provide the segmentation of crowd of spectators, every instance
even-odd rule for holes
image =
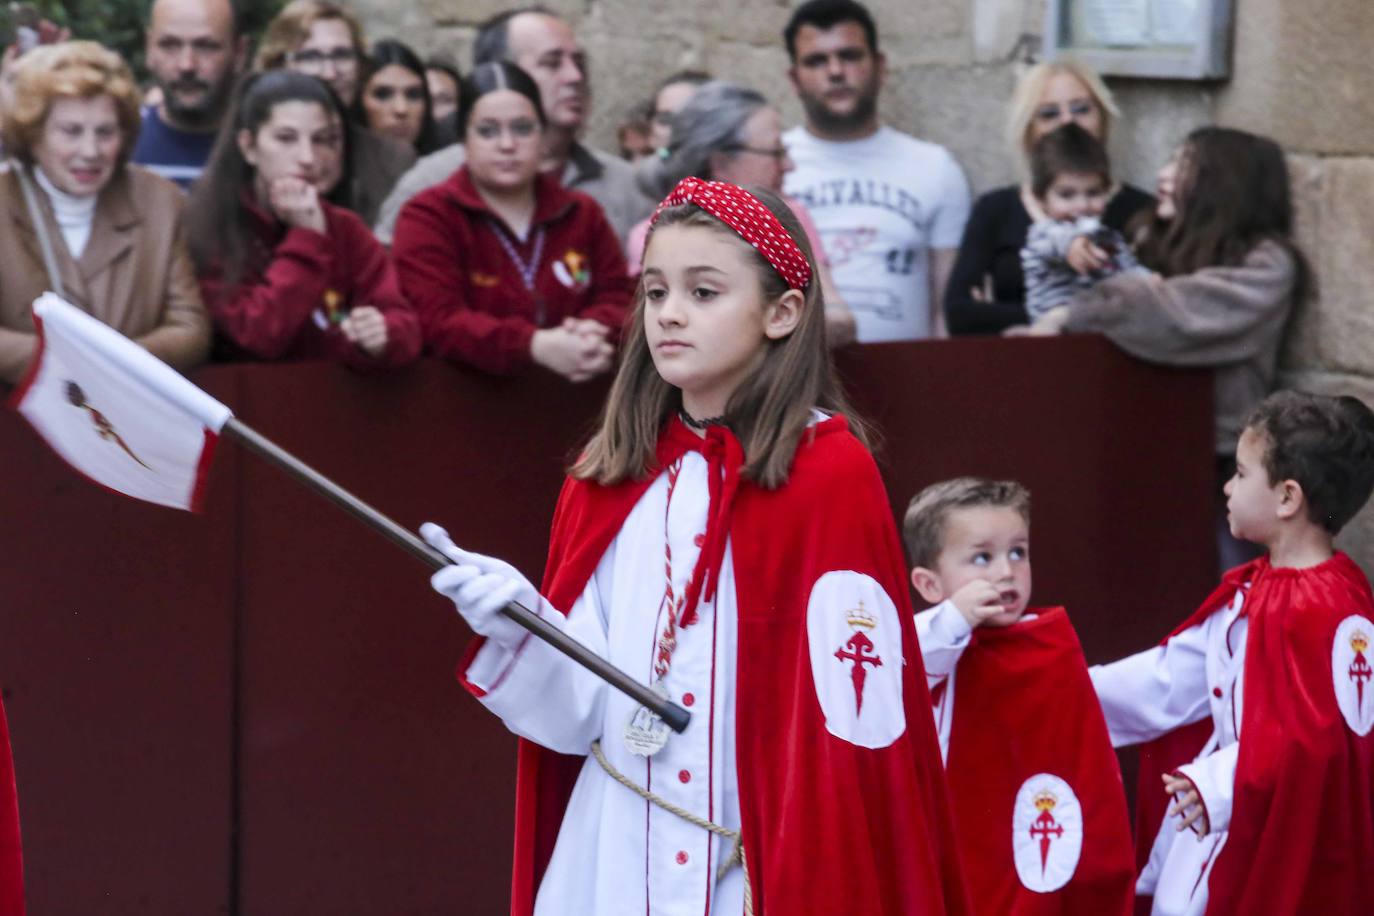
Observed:
[[[972,200],[962,169],[948,150],[885,124],[881,98],[888,69],[878,22],[855,0],[811,0],[795,8],[781,38],[804,123],[785,126],[775,98],[696,70],[668,74],[624,125],[615,155],[587,146],[581,137],[591,113],[586,53],[570,21],[542,6],[510,8],[481,25],[466,77],[450,57],[423,59],[400,40],[367,36],[349,9],[329,0],[291,0],[258,36],[245,34],[232,0],[154,0],[145,26],[148,84],[141,91],[127,65],[111,50],[49,29],[37,50],[5,53],[1,96],[6,167],[0,178],[0,249],[7,271],[0,297],[0,379],[20,379],[35,350],[29,303],[52,288],[183,370],[208,358],[332,358],[359,368],[400,367],[425,352],[487,372],[515,373],[536,365],[576,382],[610,370],[634,293],[648,216],[665,191],[687,174],[785,193],[818,251],[831,345],[983,334],[1098,332],[1146,361],[1216,368],[1217,479],[1229,477],[1238,420],[1272,387],[1283,325],[1309,283],[1306,261],[1293,239],[1293,209],[1282,151],[1264,137],[1212,127],[1186,136],[1160,173],[1154,193],[1114,181],[1104,151],[1118,109],[1098,75],[1069,59],[1040,63],[1023,74],[1008,107],[1007,136],[1024,177]],[[1082,207],[1056,200],[1077,175],[1095,196]],[[1055,288],[1027,308],[1027,265]],[[1126,253],[1131,270],[1112,269]]]

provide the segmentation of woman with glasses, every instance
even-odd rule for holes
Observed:
[[[609,371],[633,291],[618,238],[599,205],[586,194],[563,187],[556,177],[539,172],[545,120],[539,88],[527,73],[508,61],[479,65],[463,82],[458,125],[465,145],[466,163],[444,182],[415,196],[400,211],[392,247],[404,291],[420,315],[427,347],[435,355],[491,373],[513,374],[534,363],[577,383]]]
[[[256,72],[285,68],[319,78],[333,90],[345,110],[352,110],[358,99],[365,45],[360,23],[349,11],[327,0],[293,0],[265,27],[254,62]],[[348,127],[351,151],[350,174],[341,195],[341,204],[359,215],[369,225],[374,223],[381,204],[397,181],[416,162],[414,146],[370,132],[364,125],[350,121]]]
[[[1011,327],[1026,325],[1025,284],[1020,255],[1032,223],[1046,217],[1031,191],[1027,156],[1039,138],[1068,123],[1075,123],[1106,145],[1113,117],[1120,116],[1109,91],[1094,71],[1070,59],[1036,64],[1021,78],[1011,100],[1006,136],[1025,176],[1022,183],[990,191],[975,201],[945,293],[944,306],[950,334],[998,334]],[[1155,200],[1148,193],[1128,184],[1119,184],[1100,219],[1107,226],[1123,233],[1135,215],[1152,208]]]
[[[355,110],[355,118],[375,133],[411,145],[419,155],[425,155],[440,147],[433,117],[425,67],[419,58],[406,44],[389,38],[375,43],[365,62],[366,75]]]
[[[359,369],[397,367],[417,358],[420,348],[419,324],[400,291],[388,255],[357,215],[328,202],[326,196],[344,155],[345,116],[334,93],[317,78],[280,69],[249,77],[242,86],[233,116],[227,123],[191,200],[190,245],[204,298],[216,326],[223,355],[262,359],[331,358]]]
[[[745,187],[756,186],[781,195],[783,176],[794,167],[781,138],[781,116],[759,92],[736,84],[718,80],[702,83],[672,118],[669,140],[659,155],[667,154],[652,173],[641,176],[645,191],[660,199],[681,181],[688,176],[728,182]],[[824,257],[819,233],[803,204],[792,198],[784,198],[799,220],[818,259],[817,265],[826,308],[827,338],[833,347],[854,340],[854,320],[833,282],[828,262]],[[630,230],[627,242],[630,275],[638,278],[650,220],[645,220]]]

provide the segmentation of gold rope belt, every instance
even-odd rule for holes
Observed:
[[[719,867],[717,877],[718,882],[738,863],[744,873],[744,916],[753,916],[752,896],[743,843],[740,831],[731,830],[696,815],[643,788],[619,771],[606,759],[599,739],[591,744],[591,754],[607,774],[615,781],[634,792],[645,800],[694,825],[732,842],[731,854]]]

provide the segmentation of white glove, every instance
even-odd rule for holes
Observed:
[[[539,613],[542,600],[534,586],[515,568],[501,560],[461,550],[453,543],[445,529],[435,523],[425,523],[419,531],[426,542],[449,558],[455,564],[441,569],[432,576],[431,585],[436,591],[452,600],[473,631],[512,651],[518,648],[527,633],[524,628],[499,612],[510,601],[518,602],[533,612]]]

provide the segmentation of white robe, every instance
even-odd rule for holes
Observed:
[[[1179,770],[1195,783],[1208,816],[1209,832],[1204,838],[1177,829],[1183,818],[1166,814],[1136,887],[1139,894],[1154,894],[1153,916],[1203,916],[1208,902],[1208,878],[1227,837],[1231,815],[1243,698],[1243,675],[1248,618],[1242,614],[1245,592],[1241,589],[1232,603],[1162,645],[1107,665],[1089,668],[1115,747],[1147,742],[1179,727],[1212,717],[1214,732],[1197,757]]]
[[[740,816],[735,765],[736,598],[731,549],[727,545],[714,605],[702,602],[694,625],[680,629],[666,684],[671,699],[689,709],[693,720],[684,734],[671,736],[665,748],[650,759],[630,755],[621,738],[638,705],[540,641],[528,637],[514,653],[489,640],[464,674],[470,683],[488,692],[481,700],[516,734],[561,753],[585,755],[598,737],[610,764],[639,784],[685,809],[732,830],[739,830]],[[717,868],[729,856],[731,843],[685,821],[612,781],[590,756],[579,775],[536,901],[535,916],[623,914],[734,916],[743,912],[743,873],[735,866],[717,883]],[[644,683],[650,683],[657,640],[666,620],[664,533],[669,479],[664,471],[634,507],[568,617],[549,610],[546,618]],[[683,458],[668,520],[674,592],[681,596],[698,557],[708,509],[707,464],[699,453],[689,451]]]

